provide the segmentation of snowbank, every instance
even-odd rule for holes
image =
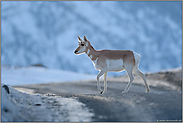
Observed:
[[[159,73],[172,72],[177,72],[182,70],[182,67],[178,67],[170,69],[165,69],[155,72],[146,72],[146,74],[154,74]]]
[[[8,85],[20,85],[37,84],[45,83],[62,82],[67,82],[84,80],[88,80],[95,79],[96,77],[96,75],[82,74],[75,73],[73,72],[60,70],[54,69],[49,69],[42,67],[21,67],[17,68],[13,67],[2,66],[2,77],[1,82]]]
[[[20,92],[9,86],[10,91],[9,95],[6,91],[5,88],[1,86],[2,93],[1,94],[1,121],[4,122],[22,122],[28,121],[35,122],[39,121],[44,122],[48,122],[52,121],[53,122],[57,121],[62,122],[87,122],[91,121],[91,118],[93,115],[90,110],[84,106],[86,105],[80,102],[75,98],[69,98],[55,97],[43,95],[32,95]]]

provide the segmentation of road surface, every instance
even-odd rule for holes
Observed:
[[[77,98],[81,102],[95,114],[92,118],[92,121],[109,122],[121,121],[119,122],[127,121],[131,121],[158,122],[156,121],[163,122],[169,121],[174,122],[176,121],[181,122],[182,120],[182,91],[177,91],[165,88],[162,88],[162,86],[150,86],[150,92],[146,93],[145,87],[143,84],[142,79],[141,81],[142,84],[133,83],[128,93],[121,93],[125,88],[128,82],[110,81],[108,83],[108,87],[107,92],[102,95],[97,91],[97,85],[96,81],[69,82],[65,83],[59,83],[43,84],[37,85],[17,86],[14,88],[21,90],[25,89],[29,89],[34,91],[34,93],[44,94],[52,96],[56,96],[72,98]],[[148,79],[149,83],[153,83],[153,80],[149,80]]]

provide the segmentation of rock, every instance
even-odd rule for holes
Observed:
[[[4,87],[7,93],[9,94],[10,93],[9,89],[10,88],[6,85],[1,86]]]
[[[47,68],[47,67],[41,64],[34,64],[30,66],[37,66]]]
[[[41,104],[36,104],[33,106],[41,106]]]

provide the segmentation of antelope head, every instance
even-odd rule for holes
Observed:
[[[77,55],[78,55],[86,52],[86,48],[88,45],[88,41],[86,37],[87,36],[84,36],[84,40],[82,40],[78,35],[78,46],[76,50],[73,52]]]

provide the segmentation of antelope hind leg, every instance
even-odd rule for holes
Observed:
[[[132,72],[133,66],[130,66],[125,68],[128,75],[130,79],[130,81],[123,92],[121,93],[125,93],[128,92],[129,89],[134,79]]]
[[[133,71],[134,73],[142,78],[145,84],[146,90],[147,93],[148,91],[149,93],[150,89],[148,85],[145,77],[143,73],[136,67],[135,67]]]

